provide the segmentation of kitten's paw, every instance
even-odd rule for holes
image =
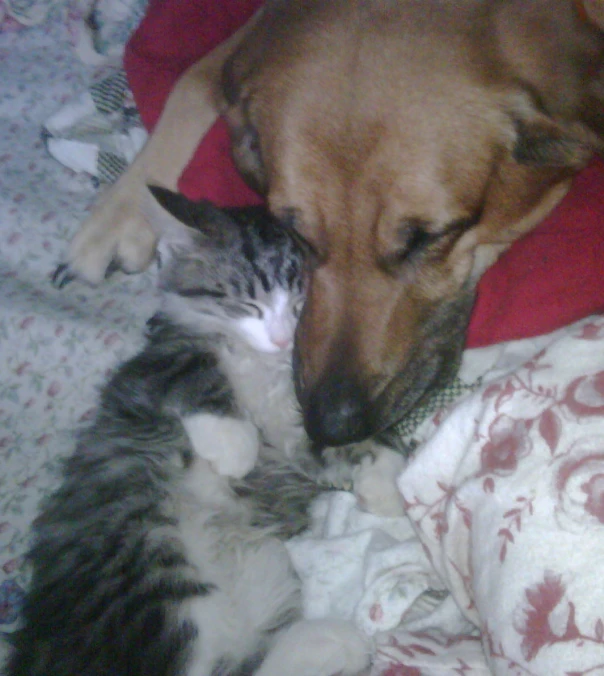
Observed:
[[[260,445],[260,438],[258,430],[252,423],[247,421],[205,413],[182,417],[182,422],[196,454],[210,463],[215,472],[220,475],[236,478],[242,478],[251,471],[256,463]]]
[[[341,490],[352,491],[356,465],[367,456],[374,457],[374,449],[379,448],[372,439],[337,447],[327,447],[322,450],[322,457],[325,464],[319,475],[320,482],[333,488]]]
[[[350,463],[343,460],[334,460],[330,459],[326,464],[326,466],[319,471],[317,479],[320,484],[331,489],[350,491],[353,489],[353,484],[354,466]]]
[[[373,456],[366,456],[354,470],[353,475],[353,490],[361,507],[372,514],[388,517],[396,517],[405,515],[402,498],[397,485],[397,478],[406,465],[406,460],[401,454],[384,447],[376,446],[373,450]]]
[[[350,622],[343,620],[332,620],[324,619],[297,622],[279,634],[273,647],[269,652],[256,676],[324,676],[354,676],[359,674],[369,666],[373,650],[372,641]]]
[[[128,273],[142,272],[154,258],[156,245],[156,236],[140,212],[140,207],[136,188],[127,191],[118,181],[102,198],[71,241],[68,253],[68,260],[63,272],[68,271],[68,275],[63,274],[58,276],[56,283],[60,288],[67,276],[80,278],[92,284],[98,284],[106,277],[112,266]]]

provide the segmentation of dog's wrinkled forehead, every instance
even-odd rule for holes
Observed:
[[[468,49],[437,39],[426,39],[420,28],[404,36],[385,24],[373,21],[361,29],[342,20],[331,25],[328,12],[324,21],[299,16],[286,41],[279,25],[269,26],[259,38],[248,41],[225,70],[225,94],[232,107],[229,113],[236,153],[244,171],[260,174],[274,210],[294,208],[335,213],[330,202],[351,205],[351,199],[363,192],[404,204],[405,216],[444,221],[459,207],[448,203],[452,200],[475,202],[498,147],[509,143],[514,129],[497,96],[485,97],[485,75]],[[321,204],[310,192],[311,185],[319,191]],[[318,214],[308,214],[310,221]]]
[[[525,88],[502,56],[502,50],[509,49],[509,36],[520,29],[506,26],[497,34],[497,21],[487,18],[479,3],[438,3],[438,11],[426,12],[419,2],[381,3],[350,2],[346,12],[341,2],[325,3],[277,3],[280,13],[268,16],[226,65],[224,83],[235,158],[244,175],[268,196],[271,208],[277,215],[294,210],[303,216],[304,228],[328,219],[331,223],[355,220],[386,224],[421,220],[437,225],[470,218],[481,208],[488,182],[498,174],[498,167],[515,155],[521,164],[580,165],[586,156],[580,148],[576,158],[571,157],[578,145],[539,110],[544,104],[529,81],[551,68],[551,57],[531,57],[521,76],[528,83]],[[548,87],[555,91],[555,78],[567,78],[560,69],[547,75]],[[557,147],[548,140],[563,140]],[[520,48],[514,42],[513,57]],[[342,228],[329,233],[342,234]]]

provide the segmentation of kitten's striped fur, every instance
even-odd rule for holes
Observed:
[[[292,239],[261,209],[221,212],[206,204],[196,205],[160,189],[154,195],[176,215],[175,219],[151,206],[150,221],[161,222],[163,263],[159,280],[166,293],[164,308],[150,323],[147,346],[121,367],[104,388],[95,422],[81,437],[75,452],[66,462],[62,484],[43,504],[30,555],[34,573],[24,609],[24,626],[15,637],[14,650],[6,668],[6,676],[247,676],[315,676],[356,673],[366,665],[369,650],[353,626],[337,621],[301,622],[299,584],[280,539],[306,526],[306,505],[316,493],[319,467],[308,452],[292,388],[290,353],[285,345],[288,316],[276,317],[277,326],[263,332],[256,322],[250,348],[249,324],[240,320],[267,311],[275,288],[288,294],[293,314],[301,293],[301,256]],[[241,439],[243,453],[224,469],[224,454],[215,449]],[[212,468],[240,478],[247,470],[246,462],[256,467],[245,479],[222,476]],[[276,486],[288,499],[274,500]],[[179,220],[196,226],[193,231]]]

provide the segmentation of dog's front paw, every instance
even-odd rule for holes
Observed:
[[[406,459],[399,453],[385,447],[375,446],[372,455],[365,456],[353,472],[353,490],[361,507],[366,511],[376,515],[388,517],[404,516],[402,497],[398,489],[397,482],[398,477],[406,465]]]
[[[72,271],[70,264],[66,263],[60,263],[55,269],[50,278],[53,286],[59,289],[63,289],[65,286],[78,278],[78,274]],[[105,272],[105,279],[108,279],[112,274],[116,272],[119,268],[115,261],[112,261],[108,266]]]
[[[156,246],[156,236],[140,211],[138,190],[133,186],[131,190],[127,190],[119,183],[109,189],[87,219],[83,223],[71,242],[66,263],[59,267],[53,279],[56,286],[62,287],[71,279],[77,277],[92,284],[97,284],[103,281],[112,270],[118,268],[128,273],[142,272],[154,258]]]

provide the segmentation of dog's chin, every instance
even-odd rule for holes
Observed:
[[[303,407],[305,429],[312,441],[319,446],[341,446],[356,443],[392,430],[410,414],[428,402],[433,395],[451,382],[457,372],[463,344],[463,336],[458,341],[459,349],[452,351],[448,345],[446,352],[424,355],[417,359],[412,359],[404,370],[382,390],[381,394],[374,399],[362,394],[362,388],[357,384],[351,384],[356,390],[356,397],[344,399],[330,396],[334,385],[327,385],[326,392],[306,398]],[[333,403],[328,409],[324,402]],[[335,384],[338,390],[345,386]]]
[[[432,396],[448,386],[454,379],[459,367],[465,336],[456,336],[455,345],[449,343],[446,350],[429,355],[425,354],[416,359],[412,359],[405,370],[391,382],[376,401],[374,406],[375,416],[375,434],[396,426],[407,417],[429,402]]]
[[[447,386],[455,376],[458,370],[465,341],[465,335],[475,295],[470,291],[465,289],[462,294],[441,304],[421,329],[404,365],[394,377],[386,381],[373,379],[371,383],[364,383],[357,375],[334,370],[310,391],[305,391],[300,380],[296,378],[297,393],[301,405],[306,431],[313,442],[320,446],[340,446],[356,443],[383,433],[397,425],[408,415],[426,403],[434,393]],[[295,353],[294,372],[299,373],[299,354]]]

